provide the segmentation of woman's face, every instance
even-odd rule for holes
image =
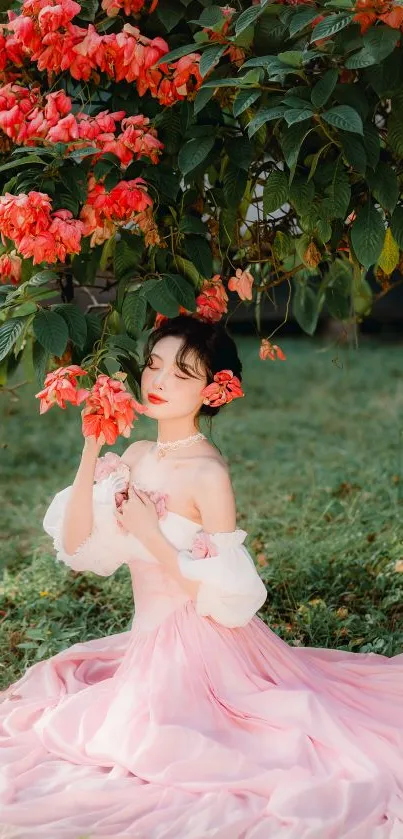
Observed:
[[[166,336],[156,343],[151,353],[148,365],[144,368],[141,379],[141,394],[143,404],[147,406],[147,415],[153,418],[160,419],[188,416],[195,416],[203,402],[201,391],[207,384],[207,378],[194,354],[189,352],[186,358],[186,364],[190,369],[192,375],[187,375],[176,365],[175,358],[183,342],[182,338],[175,336]],[[149,394],[155,394],[165,401],[161,402],[154,402],[150,399]]]

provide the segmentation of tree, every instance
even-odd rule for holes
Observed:
[[[105,354],[114,355],[134,392],[139,379],[138,340],[161,319],[186,311],[217,321],[226,315],[229,290],[255,309],[261,357],[282,357],[261,332],[260,307],[274,286],[286,282],[294,315],[307,334],[313,334],[323,307],[340,320],[358,320],[370,312],[374,297],[365,275],[374,270],[380,296],[393,286],[403,247],[403,208],[401,198],[403,122],[402,4],[376,0],[237,2],[236,8],[212,4],[204,0],[112,0],[61,1],[27,0],[10,10],[0,32],[0,132],[1,166],[0,228],[3,244],[0,260],[0,356],[2,384],[26,354],[31,354],[40,386],[48,369],[71,362],[106,373]],[[115,300],[94,314],[75,305],[75,288],[92,288],[100,269],[107,273]]]

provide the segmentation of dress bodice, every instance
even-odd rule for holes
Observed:
[[[159,527],[166,539],[178,550],[178,567],[183,577],[200,583],[195,606],[198,614],[212,617],[227,626],[244,625],[262,605],[267,596],[266,589],[257,572],[252,558],[243,545],[247,532],[238,528],[233,531],[207,534],[199,523],[168,509],[169,497],[148,466],[147,471],[138,469],[133,477],[128,466],[116,455],[109,453],[98,460],[93,491],[93,527],[90,535],[73,554],[68,554],[64,548],[62,535],[64,514],[72,486],[67,487],[56,494],[46,512],[43,523],[45,531],[53,537],[57,558],[76,571],[91,571],[102,576],[110,576],[121,564],[127,564],[130,571],[136,608],[134,623],[139,630],[149,630],[155,628],[170,614],[190,599],[189,595],[164,566],[163,562],[152,554],[136,536],[122,529],[115,515],[116,505],[122,493],[126,493],[129,481],[137,488],[147,492],[156,505]]]

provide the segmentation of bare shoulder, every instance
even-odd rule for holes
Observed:
[[[153,444],[152,441],[146,440],[138,440],[130,444],[121,457],[122,461],[131,467],[135,465],[139,458],[143,456],[150,449]]]
[[[195,488],[194,493],[195,503],[201,517],[204,529],[208,532],[228,532],[236,529],[236,502],[229,469],[227,464],[223,457],[214,452],[211,456],[206,456],[200,459],[196,470],[194,484]]]
[[[226,460],[211,446],[211,451],[207,451],[205,455],[199,458],[195,471],[194,477],[196,484],[199,482],[204,486],[212,482],[217,483],[217,481],[222,488],[224,485],[231,486],[231,478],[229,469]]]

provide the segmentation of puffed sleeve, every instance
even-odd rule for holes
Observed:
[[[203,531],[196,534],[190,550],[180,550],[178,556],[178,562],[181,573],[186,578],[200,583],[196,599],[195,607],[198,614],[211,617],[224,626],[230,627],[245,626],[262,606],[267,597],[267,590],[257,571],[251,555],[243,545],[247,532],[240,528],[233,531],[209,534]]]
[[[114,513],[115,507],[115,493],[122,491],[127,487],[127,482],[123,474],[114,473],[110,474],[93,486],[93,526],[91,534],[77,549],[73,554],[69,554],[65,551],[62,539],[63,529],[63,521],[67,503],[71,493],[72,485],[67,487],[56,494],[46,512],[43,521],[43,528],[52,537],[57,559],[63,562],[75,571],[91,571],[101,576],[109,576],[122,564],[129,561],[133,554],[132,541],[128,537],[128,533],[121,529]]]

